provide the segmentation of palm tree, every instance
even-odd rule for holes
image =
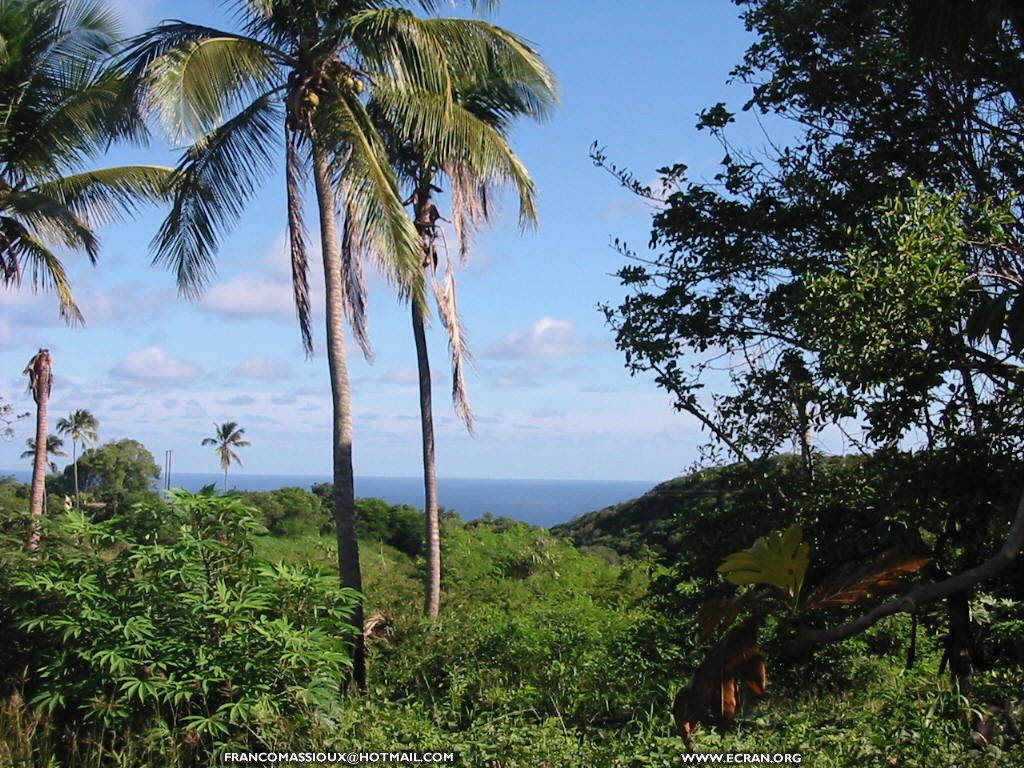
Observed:
[[[43,514],[46,493],[45,482],[45,473],[47,462],[48,435],[47,420],[48,402],[53,382],[51,357],[47,349],[42,349],[30,360],[22,374],[29,377],[29,389],[36,404],[36,436],[33,443],[34,457],[29,509],[30,514],[33,519],[26,548],[32,552],[38,548],[40,533],[40,521]]]
[[[80,409],[73,412],[66,418],[62,418],[58,420],[56,427],[58,433],[70,437],[72,441],[72,446],[74,493],[76,508],[79,504],[79,483],[77,459],[77,445],[81,443],[85,447],[99,440],[98,429],[98,422],[95,416],[88,410]]]
[[[500,56],[493,56],[488,67],[477,70],[453,70],[456,84],[455,119],[441,129],[445,135],[403,136],[385,122],[384,133],[389,136],[393,162],[409,190],[414,222],[421,240],[421,278],[432,287],[439,316],[448,336],[452,373],[452,398],[455,409],[471,434],[473,429],[463,373],[468,354],[458,313],[454,266],[437,222],[444,220],[434,202],[434,193],[442,191],[439,185],[446,176],[449,183],[460,261],[467,262],[471,232],[487,219],[490,187],[508,183],[516,189],[520,203],[520,226],[535,224],[534,186],[530,176],[506,140],[512,118],[526,116],[541,120],[556,102],[554,77],[538,56],[526,44],[503,30],[492,30],[504,38]],[[426,543],[425,614],[433,619],[439,614],[441,573],[440,533],[431,380],[425,328],[428,313],[425,304],[410,302],[418,369],[424,483]],[[438,281],[439,250],[444,252],[444,278]]]
[[[230,421],[219,425],[215,424],[215,437],[202,439],[202,445],[206,446],[210,445],[215,446],[214,450],[218,454],[221,468],[224,472],[224,493],[228,491],[228,470],[232,462],[241,466],[242,462],[239,456],[234,452],[233,448],[246,447],[252,445],[243,438],[245,430],[239,427],[236,422]]]
[[[182,293],[195,297],[210,279],[218,240],[244,209],[283,144],[294,294],[302,340],[309,355],[312,344],[302,192],[310,173],[316,198],[326,293],[326,341],[333,410],[333,502],[338,540],[339,572],[342,586],[362,591],[355,521],[351,399],[344,338],[346,315],[365,350],[359,254],[370,254],[413,301],[423,303],[420,237],[405,212],[385,145],[365,106],[371,91],[404,132],[417,127],[435,131],[449,119],[454,101],[448,62],[453,53],[484,68],[491,52],[483,24],[469,19],[419,18],[396,0],[355,0],[325,3],[321,0],[236,0],[241,32],[215,30],[178,21],[167,22],[134,40],[125,53],[123,67],[140,85],[140,94],[176,137],[191,141],[180,165],[181,180],[169,215],[154,241],[155,260],[173,269]],[[353,683],[365,689],[364,639],[358,629],[353,636]],[[351,624],[362,627],[362,606],[358,603]],[[420,7],[433,11],[437,0],[419,0]],[[344,214],[344,231],[339,235],[336,216]],[[473,5],[494,5],[494,0],[477,0]]]
[[[0,285],[19,285],[27,273],[34,288],[53,288],[58,296],[61,315],[72,322],[83,320],[55,247],[83,251],[93,263],[98,258],[98,241],[93,228],[136,209],[142,201],[165,198],[173,170],[150,165],[83,170],[89,160],[107,150],[111,141],[143,139],[143,124],[129,101],[119,98],[119,80],[103,68],[115,40],[111,16],[92,0],[0,0],[0,199]]]
[[[48,457],[66,457],[67,453],[63,449],[63,440],[56,435],[50,434],[46,438],[44,451],[40,452],[36,449],[37,443],[35,438],[28,438],[26,441],[27,450],[22,452],[20,458],[32,458],[34,467],[40,453],[44,454],[44,468],[48,470],[52,474],[56,474],[59,470],[58,464]]]

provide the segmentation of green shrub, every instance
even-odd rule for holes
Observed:
[[[135,523],[92,521],[73,511],[51,524],[44,553],[34,561],[13,561],[16,571],[10,577],[19,625],[35,649],[24,692],[33,705],[77,734],[76,744],[88,732],[98,748],[117,751],[132,741],[135,755],[143,736],[155,756],[170,746],[197,761],[220,747],[278,745],[283,734],[315,728],[335,709],[350,661],[344,639],[355,595],[338,587],[336,577],[309,568],[265,562],[253,556],[253,538],[261,529],[252,511],[237,498],[174,492],[167,507],[138,507],[131,513]]]
[[[325,507],[320,496],[298,487],[288,487],[266,492],[247,492],[240,495],[243,500],[262,514],[262,524],[275,536],[294,536],[306,533],[319,533],[321,529],[328,526],[330,522],[329,506]]]

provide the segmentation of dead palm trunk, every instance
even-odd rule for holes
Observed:
[[[36,427],[35,450],[29,509],[32,520],[27,545],[29,551],[35,551],[39,545],[41,522],[44,511],[46,493],[45,478],[48,461],[47,452],[47,441],[48,431],[47,418],[48,400],[52,385],[52,363],[48,350],[40,349],[38,353],[31,359],[23,373],[29,376],[29,388],[37,406],[36,415]]]
[[[326,335],[333,410],[333,504],[337,535],[339,572],[342,587],[362,592],[362,587],[355,514],[354,473],[353,469],[351,395],[345,350],[344,323],[345,290],[342,278],[339,242],[336,221],[336,204],[328,158],[318,141],[313,138],[313,173],[319,212],[326,295]],[[361,593],[350,621],[355,630],[351,638],[353,659],[352,681],[359,690],[366,689],[365,642],[362,632],[363,608]]]

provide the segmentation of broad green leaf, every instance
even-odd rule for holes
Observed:
[[[795,604],[809,563],[810,544],[802,541],[802,530],[799,525],[793,524],[785,532],[777,531],[758,539],[751,548],[731,554],[717,569],[728,581],[738,585],[761,583],[778,587],[786,591]]]

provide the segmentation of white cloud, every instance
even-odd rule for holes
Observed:
[[[184,415],[187,418],[200,418],[206,416],[207,412],[205,408],[197,401],[193,399],[188,401],[185,408]]]
[[[256,401],[251,395],[240,395],[221,400],[221,404],[237,406],[243,406],[252,404]]]
[[[212,287],[201,301],[201,307],[216,314],[246,319],[271,317],[275,319],[293,319],[295,313],[293,296],[290,283],[280,279],[265,277],[249,273],[243,273],[235,276],[225,283]]]
[[[293,324],[297,322],[287,232],[280,232],[270,243],[256,263],[258,272],[241,272],[210,288],[199,302],[200,309],[218,315],[238,319],[266,319]],[[315,315],[321,314],[324,301],[323,275],[315,243],[311,240],[309,246],[308,276],[311,307]],[[252,270],[253,260],[248,260],[245,265]]]
[[[541,379],[551,374],[551,367],[544,363],[529,363],[500,369],[489,375],[496,387],[504,388],[539,387]]]
[[[575,333],[575,325],[573,321],[544,316],[532,324],[526,332],[515,332],[508,334],[500,341],[490,345],[483,353],[489,357],[519,359],[565,357],[583,354],[603,346],[597,342],[580,338]]]
[[[231,370],[231,375],[237,377],[261,380],[282,380],[291,377],[291,368],[288,362],[266,357],[253,357],[242,361]]]
[[[418,371],[416,367],[410,366],[402,366],[386,371],[380,378],[380,382],[404,386],[411,386],[418,384]]]
[[[147,383],[170,383],[194,379],[201,373],[199,366],[179,358],[170,358],[162,347],[150,346],[135,350],[129,353],[116,364],[110,372],[117,377]]]

